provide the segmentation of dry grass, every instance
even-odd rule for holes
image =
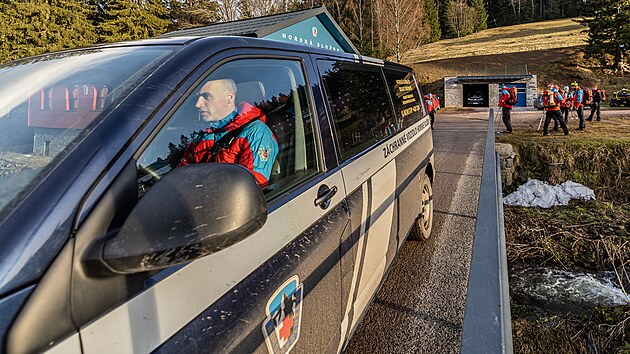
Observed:
[[[409,51],[403,55],[403,63],[412,67],[425,90],[443,95],[443,77],[451,76],[537,74],[540,89],[548,82],[568,83],[576,80],[585,86],[600,85],[609,86],[599,73],[593,73],[593,62],[584,60],[582,52],[586,35],[584,27],[570,19],[558,20],[517,25],[490,29],[462,38],[439,41]],[[623,86],[627,80],[622,80],[617,86]]]
[[[422,46],[409,51],[403,55],[402,60],[403,64],[411,64],[446,59],[483,56],[490,55],[517,53],[523,53],[535,51],[582,46],[587,37],[583,31],[585,27],[569,19],[532,23],[488,29],[465,37],[440,41]]]
[[[595,202],[574,202],[569,206],[546,209],[515,207],[505,207],[507,254],[510,263],[532,263],[569,269],[579,267],[596,271],[611,269],[616,270],[618,279],[622,287],[630,283],[630,276],[627,271],[630,267],[630,204],[621,205],[597,201]],[[629,293],[630,289],[624,289]]]
[[[514,353],[552,353],[556,354],[565,353],[569,354],[582,353],[586,354],[597,353],[630,353],[630,306],[611,307],[595,309],[589,317],[579,317],[568,314],[562,316],[545,312],[538,309],[517,305],[512,305],[512,324]]]

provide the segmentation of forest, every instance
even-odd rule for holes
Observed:
[[[0,37],[0,63],[42,53],[103,43],[149,38],[174,30],[304,9],[324,5],[362,54],[399,61],[402,53],[412,48],[446,38],[462,37],[487,28],[513,24],[566,17],[585,16],[593,12],[591,0],[21,0],[0,0],[0,23],[2,30]],[[611,0],[592,0],[600,3]]]

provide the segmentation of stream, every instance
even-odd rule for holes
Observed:
[[[528,265],[529,266],[512,266],[509,271],[510,292],[513,300],[525,305],[533,305],[559,313],[571,312],[577,314],[588,314],[595,306],[618,306],[630,304],[630,298],[623,290],[619,283],[617,276],[614,271],[596,272],[590,272],[583,270],[572,270],[572,271]],[[624,284],[626,291],[630,293],[630,284]]]

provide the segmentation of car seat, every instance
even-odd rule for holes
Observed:
[[[281,98],[270,100],[266,100],[266,95],[265,88],[262,82],[258,81],[244,82],[237,84],[237,102],[247,102],[261,109],[266,114],[267,118],[266,124],[272,131],[278,144],[279,151],[273,166],[269,181],[271,186],[280,182],[284,178],[291,174],[289,163],[294,145],[294,134],[295,130],[293,126],[294,116],[286,113],[287,104],[282,102]]]

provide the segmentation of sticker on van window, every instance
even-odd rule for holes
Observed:
[[[288,353],[292,349],[299,339],[301,320],[303,293],[303,284],[299,282],[299,277],[294,275],[275,291],[268,302],[265,309],[267,317],[263,322],[262,329],[269,352],[273,354],[280,353]]]

